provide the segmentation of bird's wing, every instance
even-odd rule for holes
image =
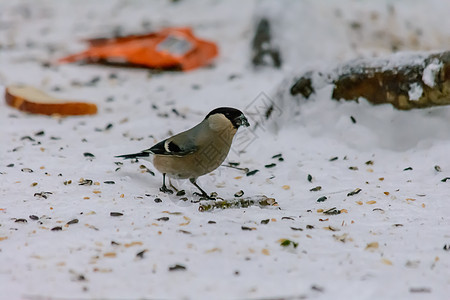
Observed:
[[[143,151],[143,152],[147,152],[159,155],[166,155],[183,156],[192,153],[197,150],[197,146],[196,148],[193,144],[187,143],[189,144],[186,143],[182,145],[178,144],[171,138],[172,139],[167,139],[160,142],[148,149]]]

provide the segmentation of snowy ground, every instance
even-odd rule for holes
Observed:
[[[365,101],[344,103],[331,100],[327,88],[305,103],[279,93],[293,77],[307,70],[354,58],[388,54],[393,50],[444,50],[450,47],[448,14],[450,4],[443,1],[328,1],[179,1],[85,1],[0,1],[0,85],[25,82],[62,97],[94,101],[99,107],[99,115],[61,119],[22,113],[0,103],[0,139],[0,299],[414,299],[447,299],[450,294],[450,249],[450,182],[440,181],[450,175],[450,108],[444,107],[403,112],[386,105],[373,107]],[[198,204],[160,193],[161,174],[152,175],[139,167],[146,162],[117,164],[114,155],[139,151],[170,135],[195,125],[214,107],[232,105],[245,111],[253,125],[261,118],[256,114],[270,99],[276,104],[276,117],[240,132],[228,159],[258,173],[247,177],[243,171],[222,167],[198,181],[204,188],[230,200],[239,189],[248,197],[263,195],[275,198],[279,207],[216,210],[200,213]],[[179,25],[191,25],[198,36],[218,42],[221,52],[213,67],[185,73],[155,73],[98,66],[65,65],[49,68],[42,64],[85,48],[80,38],[102,36],[115,32],[134,33]],[[282,70],[251,68],[249,47],[258,14],[272,18],[276,44],[280,46],[284,62]],[[189,182],[174,182],[194,200]],[[322,213],[334,207],[342,213],[333,216]],[[80,178],[93,180],[93,185],[78,185]],[[298,244],[282,247],[283,238]],[[347,195],[358,188],[362,190],[354,196]],[[271,157],[281,153],[284,161]],[[111,216],[111,212],[121,212],[123,216]],[[85,157],[83,153],[92,153],[95,158]]]

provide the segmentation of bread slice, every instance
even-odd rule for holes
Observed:
[[[22,111],[36,114],[53,115],[55,114],[64,116],[75,115],[89,115],[97,113],[97,107],[95,104],[83,102],[76,102],[58,99],[48,95],[42,91],[31,86],[23,85],[11,85],[6,87],[5,92],[5,100],[7,104]]]

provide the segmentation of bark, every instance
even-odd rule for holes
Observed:
[[[401,63],[396,62],[399,56],[394,56],[390,59],[382,60],[370,59],[354,61],[343,65],[326,76],[322,76],[326,82],[333,85],[332,99],[358,100],[361,96],[374,104],[390,103],[398,109],[405,110],[450,104],[450,51],[422,56],[413,55],[408,59],[407,55],[403,57]],[[292,95],[301,94],[306,99],[320,87],[315,86],[312,79],[319,72],[309,72],[296,81],[290,91]]]

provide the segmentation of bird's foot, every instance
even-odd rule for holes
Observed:
[[[215,197],[218,195],[214,195],[212,194],[211,196],[206,194],[207,193],[202,193],[194,192],[193,194],[197,196],[201,197],[201,200],[205,199],[206,200],[214,200],[218,199]]]
[[[169,194],[173,194],[173,192],[170,188],[169,190],[164,184],[160,189],[161,192]]]

